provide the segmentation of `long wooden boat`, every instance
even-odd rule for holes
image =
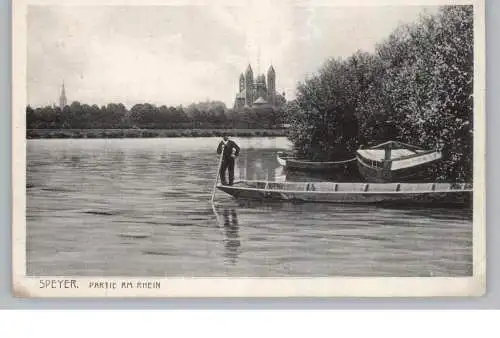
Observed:
[[[232,186],[218,185],[218,189],[238,199],[251,199],[265,201],[282,201],[328,203],[349,204],[378,204],[396,206],[403,205],[410,206],[419,205],[447,207],[471,207],[473,190],[472,184],[468,183],[345,183],[319,182],[275,182],[242,180],[235,182]]]
[[[314,161],[300,160],[293,157],[285,154],[281,152],[278,152],[277,157],[278,162],[288,170],[307,171],[322,172],[346,170],[355,168],[356,162],[356,157],[350,159],[339,161],[325,161],[327,162]]]
[[[357,152],[357,160],[358,170],[362,177],[368,182],[378,182],[382,183],[407,181],[421,181],[433,180],[431,168],[438,163],[442,156],[441,152],[434,150],[426,150],[416,146],[394,141],[389,141],[367,149],[359,149]]]

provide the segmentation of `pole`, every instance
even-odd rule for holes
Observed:
[[[220,168],[221,168],[222,161],[224,150],[224,145],[222,145],[221,155],[219,160],[218,167],[217,169],[215,182],[213,187],[213,191],[211,199],[211,203],[213,204],[216,191],[216,187],[218,182]]]

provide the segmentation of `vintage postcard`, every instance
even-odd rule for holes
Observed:
[[[23,0],[13,2],[13,226],[13,293],[19,297],[432,297],[481,296],[486,292],[485,207],[485,1],[401,1],[277,1]]]

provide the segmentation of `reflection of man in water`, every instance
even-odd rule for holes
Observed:
[[[228,170],[229,178],[229,185],[232,185],[234,181],[234,170],[235,158],[239,155],[240,149],[238,145],[234,141],[230,140],[227,134],[224,134],[223,139],[219,144],[217,150],[217,154],[221,154],[223,151],[223,156],[220,171],[220,175],[221,181],[223,185],[227,185],[226,176],[225,172]]]
[[[224,209],[223,213],[224,219],[225,238],[224,245],[226,250],[225,253],[225,257],[228,258],[231,263],[234,264],[237,262],[238,255],[238,251],[241,244],[239,238],[239,227],[237,215],[235,210],[232,208],[230,212],[228,209]]]

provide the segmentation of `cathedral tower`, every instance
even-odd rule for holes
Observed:
[[[267,84],[268,98],[268,102],[273,106],[276,102],[275,98],[276,94],[276,74],[274,69],[272,65],[271,65],[268,70],[267,75]]]
[[[245,78],[245,104],[249,106],[251,106],[253,102],[254,99],[253,94],[254,88],[253,71],[250,64],[249,64],[246,71]]]
[[[267,95],[266,82],[264,73],[260,75],[258,75],[256,79],[256,96],[258,96],[254,99],[259,99],[257,98],[262,97],[264,99],[266,99]]]
[[[67,104],[67,98],[66,98],[64,82],[63,81],[62,86],[61,93],[59,101],[60,105],[60,108],[63,109]]]
[[[239,80],[239,91],[240,93],[244,91],[245,89],[245,77],[243,73],[241,73]]]

